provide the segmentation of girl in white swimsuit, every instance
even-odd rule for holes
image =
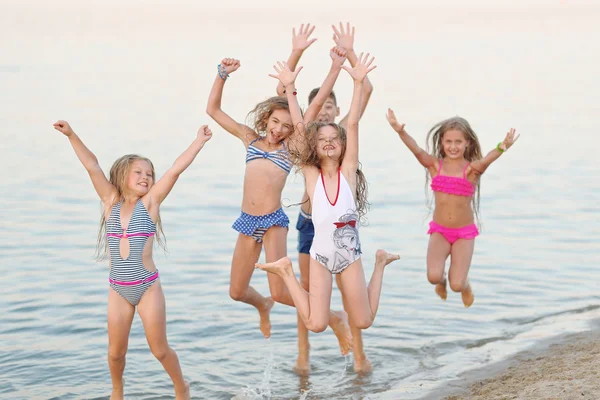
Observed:
[[[310,292],[305,291],[296,278],[289,258],[285,257],[273,263],[257,264],[256,267],[281,276],[288,288],[300,316],[308,329],[314,332],[321,332],[327,328],[332,288],[332,278],[334,273],[347,306],[350,324],[364,330],[372,324],[378,308],[381,291],[384,266],[400,258],[383,250],[377,250],[374,272],[367,286],[361,260],[361,249],[358,231],[360,218],[365,214],[367,206],[365,177],[359,168],[358,153],[358,129],[360,114],[361,92],[365,76],[376,67],[371,65],[374,59],[361,55],[354,68],[343,67],[354,79],[354,90],[348,119],[347,130],[335,123],[311,123],[304,127],[300,108],[295,95],[295,74],[284,64],[276,69],[280,80],[285,88],[294,126],[298,127],[302,139],[290,143],[289,151],[295,164],[300,167],[305,177],[307,190],[312,206],[312,217],[315,228],[315,235],[310,252]]]

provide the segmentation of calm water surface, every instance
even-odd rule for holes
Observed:
[[[265,0],[242,13],[202,7],[186,0],[169,7],[156,1],[121,7],[114,2],[86,6],[64,0],[52,6],[4,1],[0,38],[1,197],[0,270],[3,278],[0,299],[0,398],[14,399],[107,399],[111,389],[106,356],[107,265],[93,262],[93,254],[100,208],[91,184],[65,138],[51,128],[55,119],[68,119],[107,171],[117,156],[136,151],[154,160],[159,177],[193,139],[198,125],[209,122],[216,133],[191,167],[184,173],[161,209],[169,252],[155,251],[167,303],[169,340],[177,352],[196,399],[415,399],[466,370],[480,368],[554,334],[589,329],[588,321],[600,314],[600,295],[598,291],[600,186],[597,152],[600,83],[595,77],[600,63],[593,47],[598,6],[569,2],[528,2],[484,7],[469,1],[438,10],[431,5],[376,2],[370,10],[325,8],[318,12],[267,5]],[[296,357],[296,315],[293,309],[277,304],[272,313],[273,335],[269,341],[260,336],[256,311],[228,297],[229,267],[237,233],[230,228],[240,209],[244,162],[244,146],[217,126],[203,113],[217,64],[222,57],[240,57],[243,67],[227,82],[223,107],[239,121],[258,102],[274,92],[275,81],[267,76],[273,62],[288,55],[291,23],[315,22],[320,40],[306,53],[298,86],[302,99],[326,75],[331,22],[349,19],[357,25],[357,49],[374,52],[379,66],[371,75],[376,90],[361,124],[361,160],[370,185],[369,224],[361,229],[366,273],[370,275],[377,247],[400,253],[403,259],[387,268],[380,309],[374,326],[364,332],[365,348],[375,371],[364,378],[352,372],[352,359],[341,357],[332,331],[311,335],[311,377],[301,379],[291,371]],[[407,124],[407,128],[422,145],[428,128],[440,119],[458,114],[467,118],[478,132],[484,152],[493,148],[511,126],[523,134],[517,145],[488,170],[481,183],[483,232],[478,238],[470,277],[477,297],[473,307],[464,310],[459,295],[451,293],[446,303],[436,298],[425,274],[427,216],[423,171],[383,118],[390,105]],[[125,378],[128,399],[172,399],[172,383],[148,349],[138,316],[132,326]],[[343,113],[348,109],[352,85],[349,77],[342,71],[336,89]],[[284,205],[301,199],[302,177],[291,173],[284,195]],[[266,276],[258,270],[251,283],[264,294],[268,293]],[[296,261],[296,229],[287,236],[290,255]],[[286,209],[294,225],[298,207]],[[332,305],[341,307],[336,289]]]

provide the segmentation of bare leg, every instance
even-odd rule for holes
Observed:
[[[154,284],[147,289],[138,305],[138,314],[140,315],[144,328],[149,346],[152,353],[161,363],[173,382],[176,396],[176,400],[190,400],[190,390],[189,383],[184,380],[179,361],[176,353],[168,344],[166,332],[166,308],[164,295],[158,279]]]
[[[268,264],[287,256],[287,237],[288,229],[278,226],[273,226],[264,233],[263,242],[265,253],[265,259]],[[294,306],[292,298],[282,278],[274,274],[268,274],[267,276],[272,299],[276,302],[290,306]]]
[[[285,257],[275,262],[263,264],[256,264],[256,267],[281,277],[284,281],[290,293],[298,312],[301,316],[306,327],[313,332],[321,332],[326,329],[329,322],[332,278],[331,273],[322,265],[312,258],[310,260],[310,292],[307,293],[302,287],[296,278],[289,258]]]
[[[240,301],[253,306],[258,310],[260,317],[260,330],[267,339],[271,334],[270,311],[274,303],[272,297],[264,297],[257,292],[254,288],[249,285],[254,269],[255,264],[258,260],[261,249],[261,244],[257,242],[252,238],[243,234],[239,234],[234,253],[232,263],[230,279],[230,295],[233,300]]]
[[[144,294],[138,305],[138,314],[140,315],[150,350],[156,359],[160,362],[171,378],[175,387],[175,396],[176,400],[190,400],[190,385],[183,379],[183,375],[177,354],[169,345],[167,338],[167,323],[165,301],[165,297],[158,279]]]
[[[474,239],[459,239],[452,245],[451,254],[451,265],[449,269],[449,277],[451,289],[456,292],[461,292],[462,301],[466,307],[470,307],[474,301],[474,296],[468,278],[468,274],[471,264],[474,247]]]
[[[379,304],[383,277],[384,268],[390,263],[401,258],[397,255],[390,254],[383,250],[376,251],[376,260],[374,270],[367,288],[362,265],[362,260],[358,259],[347,268],[340,274],[342,294],[345,298],[348,306],[348,312],[352,321],[360,329],[366,329],[370,327],[376,315]]]
[[[354,372],[363,374],[371,372],[372,366],[364,351],[362,336],[362,330],[358,328],[354,322],[350,318],[349,322],[352,335],[352,339],[354,363]],[[336,282],[341,292],[343,293],[340,276],[339,273],[336,277]],[[342,293],[342,299],[345,308],[348,312],[349,305]]]
[[[445,266],[446,260],[450,254],[451,246],[449,242],[439,233],[435,232],[430,235],[427,256],[427,275],[429,282],[435,285],[435,291],[437,295],[445,301],[447,298],[447,280],[445,274]]]
[[[108,360],[112,383],[112,389],[111,400],[123,400],[124,396],[123,379],[123,374],[126,362],[126,355],[130,330],[135,310],[133,306],[111,288],[109,288],[108,303],[108,337],[109,341],[108,348]]]
[[[298,349],[298,357],[295,365],[294,370],[298,375],[305,376],[310,373],[309,353],[310,351],[309,335],[308,330],[304,324],[299,313],[297,311]],[[300,253],[299,254],[300,281],[303,289],[308,292],[309,290],[309,276],[310,254]]]

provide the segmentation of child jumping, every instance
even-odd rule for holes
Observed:
[[[295,80],[299,68],[294,72],[290,71],[286,64],[280,64],[276,71],[286,91],[294,123],[303,135],[303,140],[297,140],[293,155],[295,164],[300,167],[305,177],[307,190],[312,206],[315,235],[310,251],[310,292],[306,291],[297,280],[290,259],[286,257],[272,263],[256,264],[256,267],[282,278],[289,290],[298,311],[306,327],[313,332],[320,332],[326,329],[329,319],[333,274],[340,274],[340,290],[346,302],[346,310],[352,324],[360,329],[365,329],[372,325],[378,308],[385,266],[400,257],[381,250],[377,251],[374,271],[368,286],[365,280],[361,257],[362,250],[358,234],[359,219],[367,210],[365,177],[359,168],[358,151],[358,131],[362,90],[367,73],[376,67],[372,65],[373,59],[361,55],[353,68],[343,67],[354,79],[354,88],[348,121],[348,130],[334,123],[310,123],[304,132],[301,111],[296,97]]]
[[[435,286],[435,292],[445,301],[447,297],[447,281],[445,271],[446,260],[450,255],[451,261],[448,276],[450,287],[454,292],[460,292],[464,306],[469,307],[474,303],[474,295],[468,279],[474,248],[474,240],[479,233],[475,220],[479,209],[479,179],[488,167],[513,145],[519,136],[515,136],[515,130],[511,128],[504,139],[483,158],[477,135],[465,119],[456,117],[439,122],[427,133],[427,150],[421,149],[416,142],[406,131],[403,124],[399,123],[393,111],[388,109],[387,118],[389,123],[404,143],[428,172],[427,180],[431,177],[431,188],[434,193],[435,208],[428,232],[430,236],[427,255],[427,275],[429,282]]]

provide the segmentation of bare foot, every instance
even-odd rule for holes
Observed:
[[[307,376],[310,374],[310,370],[309,355],[308,351],[304,351],[300,350],[299,353],[296,363],[293,369],[295,373],[299,375],[300,376]]]
[[[380,265],[380,266],[384,267],[391,263],[392,262],[397,260],[400,259],[400,256],[395,254],[391,254],[385,251],[386,250],[379,249],[376,253],[376,265]]]
[[[338,340],[342,356],[348,354],[352,347],[352,336],[350,328],[348,321],[348,317],[345,311],[342,310],[337,312],[331,311],[330,318],[330,326],[334,332]]]
[[[441,299],[445,301],[447,298],[447,279],[444,278],[444,280],[435,286],[435,292]]]
[[[123,388],[119,389],[115,389],[113,388],[110,398],[110,400],[123,400],[124,398]]]
[[[271,335],[270,312],[274,304],[274,300],[270,297],[267,297],[264,304],[263,308],[258,310],[260,317],[260,329],[263,334],[265,338],[269,338]]]
[[[364,354],[363,356],[359,358],[355,358],[354,363],[354,371],[358,374],[367,374],[371,372],[373,368],[372,364]]]
[[[462,300],[465,307],[467,308],[471,306],[473,304],[474,300],[474,295],[470,284],[468,284],[467,288],[464,289],[461,293]]]
[[[176,393],[176,400],[191,400],[190,391],[190,387],[189,382],[185,381],[184,380],[185,386],[185,392],[181,393]]]
[[[255,267],[270,273],[273,273],[282,277],[282,278],[293,275],[292,263],[288,257],[284,257],[274,262],[262,264],[256,263]]]

